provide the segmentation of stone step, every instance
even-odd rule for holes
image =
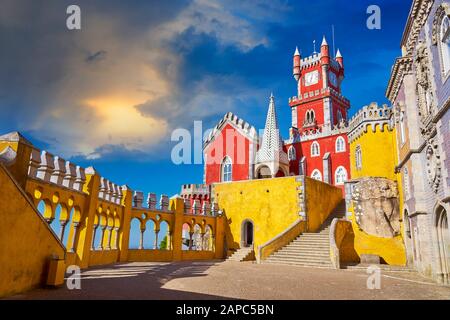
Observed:
[[[332,264],[331,263],[327,264],[323,263],[315,263],[301,262],[295,261],[275,260],[266,260],[262,263],[274,264],[285,265],[290,265],[306,267],[321,268],[333,268]]]
[[[329,241],[315,240],[305,240],[307,239],[300,241],[296,241],[289,244],[289,245],[294,244],[298,244],[315,245],[329,245]]]
[[[285,247],[299,248],[312,249],[329,249],[331,245],[327,244],[317,244],[299,243],[291,244]]]
[[[297,262],[304,263],[318,263],[331,264],[331,261],[329,257],[325,258],[319,258],[321,257],[316,258],[310,257],[305,257],[285,256],[279,256],[275,254],[271,256],[266,260],[274,261],[272,260],[283,261]]]
[[[330,252],[329,250],[317,251],[296,250],[291,249],[287,248],[283,248],[283,249],[277,251],[276,253],[289,254],[300,254],[316,256],[330,256]]]
[[[300,254],[296,255],[290,254],[289,255],[283,254],[274,254],[273,256],[274,258],[283,259],[288,259],[306,261],[330,261],[330,257],[328,256],[322,256],[306,255]]]

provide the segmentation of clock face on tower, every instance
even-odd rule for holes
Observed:
[[[316,84],[319,82],[319,71],[318,70],[310,72],[305,75],[305,86],[308,86]]]

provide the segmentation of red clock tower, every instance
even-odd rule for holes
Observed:
[[[334,59],[330,54],[329,47],[324,36],[320,51],[302,59],[298,49],[295,50],[293,61],[293,74],[297,84],[298,91],[297,96],[290,99],[289,104],[292,114],[292,123],[289,140],[285,141],[285,148],[289,158],[290,172],[296,174],[303,174],[334,185],[342,186],[344,181],[350,178],[349,149],[347,135],[347,118],[350,102],[341,93],[341,84],[344,78],[344,61],[339,49]]]

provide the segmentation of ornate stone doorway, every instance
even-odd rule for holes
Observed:
[[[439,253],[438,266],[441,270],[440,271],[439,280],[445,284],[450,284],[450,231],[448,225],[448,214],[445,208],[439,205],[436,212],[436,227]]]
[[[241,229],[241,247],[250,247],[253,245],[254,239],[254,225],[252,221],[247,219],[243,221]]]

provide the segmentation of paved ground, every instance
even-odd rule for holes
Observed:
[[[69,290],[65,287],[56,289],[40,289],[12,297],[12,299],[197,299],[326,299],[450,299],[450,288],[439,286],[413,273],[382,272],[380,290],[367,290],[367,273],[362,270],[342,270],[314,269],[291,266],[230,262],[215,262],[145,263],[127,263],[98,268],[92,268],[82,273],[81,290]]]

